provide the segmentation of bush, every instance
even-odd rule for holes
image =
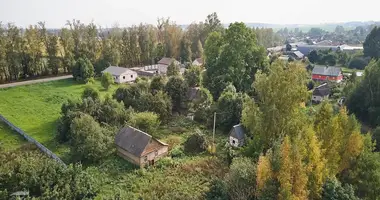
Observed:
[[[179,146],[177,146],[173,148],[170,152],[171,157],[174,158],[180,158],[185,156],[184,151],[183,153],[183,148]]]
[[[94,68],[92,64],[89,59],[85,58],[79,58],[76,63],[72,70],[74,79],[78,81],[81,81],[87,83],[90,78],[94,76]]]
[[[110,85],[112,85],[114,82],[114,80],[111,74],[107,72],[103,73],[103,74],[101,78],[101,85],[107,90],[109,89]]]
[[[158,161],[155,165],[155,166],[159,168],[163,168],[170,167],[174,165],[174,161],[169,157],[166,157],[162,158],[159,160]]]
[[[95,100],[95,99],[99,99],[100,93],[99,95],[99,91],[95,88],[90,86],[87,86],[83,92],[82,95],[82,99],[89,98],[89,97]]]
[[[209,190],[205,195],[205,199],[208,200],[229,200],[227,184],[223,180],[219,179],[214,179],[211,183],[210,189]]]
[[[184,149],[186,153],[199,153],[203,152],[207,150],[207,142],[205,137],[204,134],[201,133],[199,129],[195,131],[197,132],[193,134],[186,140],[186,141],[184,144]]]
[[[129,122],[131,125],[132,126],[145,132],[151,135],[153,135],[160,124],[160,122],[158,118],[158,115],[152,112],[141,112],[133,115],[132,116]]]
[[[357,57],[353,58],[350,62],[348,67],[352,69],[355,69],[364,70],[364,68],[368,65],[368,61],[365,59],[360,57]]]
[[[159,91],[163,91],[165,87],[167,81],[166,77],[162,76],[154,76],[150,84],[150,89],[153,94],[157,93]]]

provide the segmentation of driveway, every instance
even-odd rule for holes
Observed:
[[[28,85],[38,83],[53,81],[58,80],[73,78],[73,76],[71,75],[67,75],[63,76],[54,77],[39,79],[26,81],[14,82],[15,83],[2,84],[0,85],[0,89],[13,87],[17,86]]]

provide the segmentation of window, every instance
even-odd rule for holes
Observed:
[[[235,144],[235,140],[233,140],[232,143]]]
[[[123,79],[125,79],[125,76],[123,76]]]
[[[133,75],[131,75],[131,78],[133,78]]]

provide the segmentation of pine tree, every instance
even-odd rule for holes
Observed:
[[[299,143],[294,143],[292,146],[292,165],[291,169],[292,177],[292,199],[300,199],[298,200],[304,199],[304,200],[308,199],[308,194],[309,192],[307,188],[308,178],[305,164],[302,162],[303,158],[299,150],[299,146],[303,146]]]

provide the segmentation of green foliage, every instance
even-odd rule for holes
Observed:
[[[180,43],[180,56],[181,63],[192,62],[191,57],[192,59],[191,45],[190,41],[184,37],[183,37]]]
[[[254,163],[248,158],[237,158],[233,159],[230,169],[228,173],[225,178],[228,189],[229,196],[234,199],[241,200],[251,199],[255,196],[256,174],[256,167]]]
[[[10,194],[20,191],[28,191],[31,198],[52,199],[91,199],[95,198],[99,191],[99,184],[89,171],[89,168],[84,170],[80,164],[71,165],[66,168],[61,165],[57,162],[50,158],[48,158],[35,150],[22,149],[12,152],[2,152],[0,156],[0,161],[2,164],[0,167],[0,178],[1,182],[0,189],[0,198],[7,199],[11,199]]]
[[[137,113],[133,114],[129,122],[131,125],[132,126],[145,132],[151,135],[155,135],[155,131],[156,131],[160,124],[159,118],[157,114],[150,112],[139,112],[141,113]]]
[[[111,74],[107,72],[106,72],[102,74],[101,81],[102,86],[107,90],[108,90],[110,86],[114,83],[114,80]]]
[[[185,156],[185,154],[182,147],[178,146],[177,146],[173,148],[170,152],[171,157],[174,158],[180,158]]]
[[[295,63],[288,64],[286,68],[282,62],[276,62],[269,67],[271,74],[266,74],[259,72],[256,76],[256,80],[253,85],[258,96],[257,100],[245,102],[243,111],[242,112],[242,123],[252,134],[257,135],[257,138],[264,147],[270,147],[275,140],[285,135],[293,135],[300,131],[300,126],[305,123],[303,121],[303,115],[300,114],[300,103],[306,101],[308,95],[306,85],[306,74],[304,68]]]
[[[348,67],[352,69],[364,70],[364,68],[368,65],[368,61],[365,59],[360,57],[356,57],[352,59],[351,60],[348,66]]]
[[[220,179],[216,179],[211,182],[210,190],[205,194],[205,199],[208,200],[227,200],[229,199],[228,192],[228,188],[226,182]]]
[[[188,86],[186,82],[182,77],[178,76],[171,76],[165,87],[165,90],[170,97],[173,105],[173,111],[180,112],[181,110],[184,106],[185,101],[187,100],[187,94]]]
[[[150,83],[150,89],[153,94],[157,93],[159,91],[163,91],[165,87],[167,80],[165,76],[154,76]]]
[[[380,153],[364,152],[358,159],[347,173],[344,174],[342,178],[343,182],[350,184],[354,187],[357,196],[363,199],[379,199],[380,194],[378,189],[380,186]]]
[[[354,189],[349,185],[342,186],[340,182],[338,180],[334,179],[335,180],[328,180],[324,183],[323,187],[322,196],[322,200],[332,200],[330,199],[339,200],[358,200],[354,193]]]
[[[364,51],[363,52],[365,56],[377,59],[378,58],[380,58],[380,48],[379,44],[380,38],[380,27],[375,26],[372,30],[367,36],[363,44]]]
[[[380,125],[380,79],[378,78],[380,75],[380,61],[375,62],[373,60],[366,68],[364,75],[361,80],[354,85],[352,90],[346,100],[346,104],[350,112],[354,113],[359,119],[367,123],[373,127]]]
[[[73,75],[74,79],[78,81],[87,83],[90,78],[94,76],[94,68],[92,64],[89,59],[85,58],[79,58],[76,63],[73,69]]]
[[[74,118],[70,126],[72,136],[70,149],[73,160],[85,162],[97,162],[109,156],[113,151],[114,132],[105,128],[101,127],[92,117],[86,114],[81,115],[81,116]]]
[[[167,72],[166,75],[169,76],[179,76],[180,74],[180,69],[179,65],[175,64],[177,63],[172,62],[167,68]]]
[[[218,127],[220,127],[224,130],[229,130],[234,125],[238,124],[240,121],[244,102],[249,101],[249,97],[245,94],[233,92],[230,92],[227,87],[226,89],[219,98],[217,102],[217,114],[218,112],[217,121]]]
[[[380,126],[378,127],[377,128],[373,130],[372,135],[373,140],[376,142],[376,151],[378,151],[379,153],[380,149]]]
[[[199,66],[192,66],[184,72],[184,77],[189,87],[197,87],[201,86],[201,82],[202,82],[201,78],[202,78],[201,74],[202,70]]]
[[[91,98],[95,100],[95,99],[99,99],[100,94],[98,90],[96,88],[89,86],[85,88],[82,94],[82,99]]]
[[[258,46],[254,32],[242,23],[232,23],[222,37],[218,34],[210,35],[205,47],[206,67],[207,79],[205,79],[205,85],[211,92],[216,99],[217,99],[226,85],[227,82],[232,82],[238,91],[246,92],[251,89],[251,85],[254,79],[254,76],[258,70],[264,70],[267,64],[265,51],[262,47]],[[215,44],[210,44],[212,42]]]
[[[200,132],[200,130],[197,130],[185,141],[184,146],[184,151],[187,153],[193,154],[194,153],[200,153],[206,151],[207,147],[207,141],[203,133]]]

